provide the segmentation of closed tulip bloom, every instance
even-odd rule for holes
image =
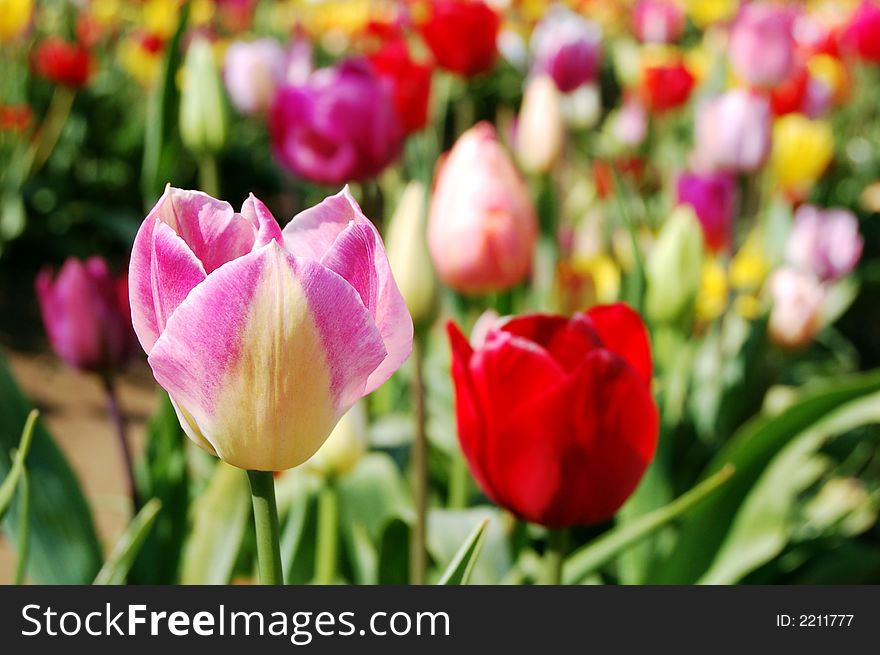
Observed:
[[[681,107],[689,100],[695,84],[695,78],[683,61],[677,59],[668,62],[648,65],[643,69],[641,87],[642,97],[646,106],[654,112],[661,113]]]
[[[438,65],[444,69],[466,77],[471,77],[487,72],[493,68],[497,57],[497,41],[501,20],[500,15],[482,0],[433,0],[429,5],[427,19],[420,27],[422,36],[430,49]]]
[[[685,22],[685,14],[681,7],[675,2],[668,0],[639,0],[636,4],[633,11],[633,30],[637,38],[644,43],[671,43],[679,40],[684,32]]]
[[[207,39],[196,36],[189,45],[184,64],[180,111],[180,134],[183,144],[192,152],[199,155],[219,152],[225,143],[229,128],[229,123],[220,75],[214,60],[213,47]]]
[[[408,46],[403,39],[394,39],[385,42],[379,50],[370,56],[370,60],[377,73],[391,82],[394,103],[405,130],[408,133],[418,132],[427,125],[428,109],[433,69],[431,65],[416,60],[410,55]]]
[[[540,75],[530,79],[527,83],[518,119],[516,131],[516,152],[518,160],[524,170],[533,173],[546,173],[552,168],[561,154],[564,143],[564,129],[559,92],[551,78],[546,75]]]
[[[701,224],[706,245],[711,251],[715,252],[728,249],[731,245],[733,225],[738,202],[738,192],[735,178],[729,173],[700,174],[690,173],[680,175],[677,183],[677,203],[690,205],[694,210]]]
[[[700,288],[703,263],[703,240],[699,223],[691,208],[677,207],[666,221],[651,252],[647,265],[646,312],[651,319],[660,322],[673,322],[690,316]]]
[[[525,520],[553,528],[595,524],[611,518],[636,487],[654,455],[658,434],[658,412],[650,391],[652,364],[647,332],[639,316],[625,305],[600,306],[571,318],[549,315],[530,315],[511,318],[490,328],[481,343],[472,346],[453,323],[449,325],[459,441],[474,477],[490,499]]]
[[[787,260],[793,265],[803,270],[811,272],[823,281],[833,281],[846,276],[853,270],[861,257],[864,242],[859,232],[859,224],[857,219],[850,211],[843,209],[831,209],[825,210],[815,206],[805,204],[797,209],[794,219],[794,226],[787,243]]]
[[[415,324],[421,326],[429,325],[434,319],[436,315],[438,295],[438,286],[427,248],[427,193],[424,185],[419,182],[410,182],[402,194],[397,208],[390,222],[386,239],[388,258],[396,281]]]
[[[14,39],[23,34],[30,23],[34,4],[33,0],[0,0],[0,42]]]
[[[93,257],[85,261],[70,258],[64,264],[55,278],[49,268],[41,271],[34,282],[47,337],[55,353],[70,366],[80,370],[108,374],[121,369],[132,355],[135,342],[131,324],[126,275],[113,276],[105,259]]]
[[[37,45],[33,55],[32,65],[35,73],[39,76],[57,84],[77,89],[87,85],[92,71],[92,60],[88,50],[82,45],[75,43],[71,43],[59,37],[48,37]]]
[[[278,90],[269,110],[269,130],[274,153],[279,162],[292,173],[317,183],[334,184],[374,177],[399,156],[403,140],[403,129],[393,103],[390,85],[378,77],[366,60],[354,59],[312,73],[305,84],[284,86]]]
[[[796,113],[783,116],[775,121],[773,132],[773,148],[771,158],[771,166],[778,185],[795,196],[800,196],[809,191],[828,166],[834,154],[834,138],[831,126],[826,122],[819,120],[811,120],[805,116]]]
[[[380,386],[410,354],[413,325],[392,276],[378,232],[362,213],[347,189],[294,217],[282,232],[266,207],[252,195],[237,214],[229,204],[198,192],[169,188],[146,218],[134,242],[129,278],[133,323],[157,382],[170,394],[185,432],[195,443],[230,464],[245,469],[271,471],[294,467],[308,459],[322,444],[342,415],[360,398]]]
[[[538,231],[535,211],[524,183],[506,151],[498,141],[494,128],[484,121],[470,129],[459,138],[438,173],[429,213],[428,242],[430,252],[440,279],[450,287],[463,293],[477,294],[509,289],[523,281],[530,272]]]
[[[313,456],[306,463],[307,468],[327,478],[334,478],[345,475],[354,469],[368,449],[367,432],[367,417],[363,403],[359,402],[352,407],[339,421],[327,439]]]
[[[252,115],[266,111],[278,86],[283,80],[285,68],[285,52],[275,39],[265,38],[252,41],[239,41],[232,43],[226,51],[224,70],[224,78],[226,89],[233,104],[240,113],[247,115]]]
[[[845,31],[843,42],[863,60],[873,63],[880,63],[880,5],[874,0],[863,0],[857,9],[853,14]]]
[[[535,72],[549,75],[561,93],[569,93],[585,84],[595,81],[598,76],[601,51],[600,47],[601,27],[560,5],[553,5],[533,31],[530,42],[533,58],[533,67]]]
[[[761,168],[768,159],[771,145],[772,121],[769,101],[764,97],[743,89],[735,89],[703,102],[697,110],[696,123],[696,157],[700,166],[712,170],[723,170],[735,172],[754,172]]]
[[[732,65],[737,76],[749,85],[761,88],[772,88],[786,80],[792,73],[796,63],[793,30],[793,12],[783,7],[761,2],[756,2],[743,6],[731,30],[729,45],[729,53]]]
[[[821,313],[825,298],[825,290],[821,283],[810,273],[786,267],[776,271],[768,281],[773,303],[768,324],[769,333],[775,344],[788,349],[798,349],[809,345],[821,326]]]

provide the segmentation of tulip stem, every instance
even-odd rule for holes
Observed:
[[[426,535],[428,483],[426,417],[425,392],[423,375],[424,355],[424,337],[420,334],[413,340],[413,368],[412,393],[416,424],[415,440],[412,447],[411,461],[416,515],[410,546],[410,583],[416,585],[425,584],[426,562]]]
[[[129,492],[134,515],[142,508],[138,492],[134,470],[132,453],[127,438],[125,420],[119,404],[116,384],[113,376],[108,374],[103,377],[103,382],[108,404],[108,412],[122,453]]]
[[[560,585],[562,581],[563,566],[567,548],[567,530],[561,529],[559,530],[551,530],[548,535],[548,541],[544,556],[544,577],[542,581],[544,585]]]
[[[274,474],[270,471],[247,470],[251,490],[255,523],[260,582],[264,585],[283,585],[283,577],[280,550],[280,531],[275,497]]]
[[[318,501],[317,534],[315,572],[314,583],[321,585],[330,585],[335,583],[338,557],[338,516],[339,512],[337,490],[333,481],[328,479],[320,491]]]
[[[449,475],[449,490],[447,502],[448,509],[464,509],[467,505],[469,492],[468,487],[469,475],[466,461],[462,453],[457,452],[452,455],[451,465]]]
[[[213,197],[220,196],[218,167],[216,158],[212,155],[208,154],[200,158],[198,169],[200,190]]]

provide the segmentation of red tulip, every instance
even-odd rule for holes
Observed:
[[[33,59],[33,67],[36,74],[57,84],[77,88],[83,88],[87,83],[91,73],[91,57],[87,49],[80,44],[68,42],[58,37],[48,37],[37,46]]]
[[[648,66],[644,69],[642,92],[646,105],[655,112],[661,112],[677,108],[687,102],[693,89],[695,81],[694,76],[680,60],[667,65]]]
[[[864,0],[854,13],[845,31],[844,38],[845,44],[849,47],[862,59],[868,62],[880,63],[880,4],[871,0]]]
[[[385,43],[379,50],[369,57],[374,69],[380,76],[389,80],[392,84],[394,104],[406,132],[411,133],[419,131],[426,126],[432,73],[432,66],[417,62],[411,57],[405,41],[401,39],[394,39]]]
[[[500,24],[500,16],[481,0],[433,0],[430,4],[428,19],[421,25],[421,33],[439,65],[446,70],[468,77],[489,71],[494,65],[497,54],[496,42]]]
[[[524,519],[552,528],[599,523],[610,518],[633,492],[654,455],[659,429],[658,412],[650,391],[652,368],[648,334],[638,314],[623,304],[596,307],[572,318],[548,315],[521,316],[491,326],[482,342],[472,346],[453,323],[448,326],[453,356],[452,369],[460,444],[473,474],[484,492],[494,501]]]

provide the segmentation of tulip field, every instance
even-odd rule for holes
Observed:
[[[0,584],[880,584],[880,0],[0,0]]]

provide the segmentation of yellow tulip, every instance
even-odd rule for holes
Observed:
[[[21,35],[28,27],[33,9],[33,0],[0,0],[0,42],[11,40]]]
[[[739,0],[687,0],[686,6],[688,14],[693,22],[699,27],[703,29],[713,24],[731,19],[736,13],[740,4]]]
[[[727,306],[729,288],[726,269],[717,259],[713,258],[704,262],[702,270],[700,286],[696,301],[695,309],[698,320],[705,322],[711,322],[722,315]]]
[[[833,157],[834,147],[834,139],[831,127],[828,123],[820,120],[811,120],[802,114],[788,114],[776,120],[774,127],[773,138],[772,169],[777,185],[786,191],[799,195],[805,194],[824,172]]]

